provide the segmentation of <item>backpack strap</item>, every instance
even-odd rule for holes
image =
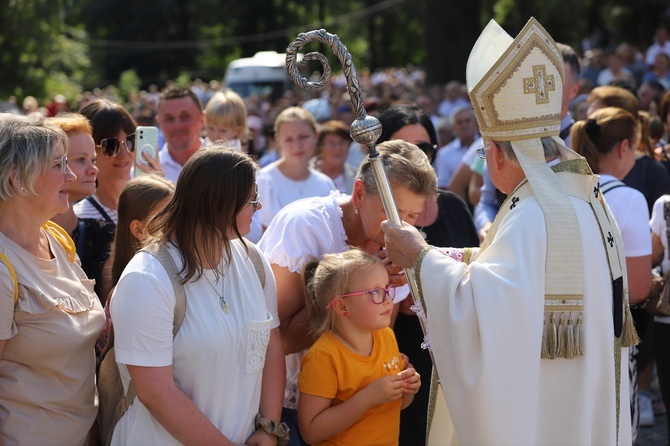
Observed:
[[[176,336],[183,322],[185,315],[186,298],[184,288],[179,280],[180,276],[179,271],[173,258],[168,251],[166,245],[150,244],[140,250],[148,253],[156,258],[166,270],[172,283],[176,299],[174,310],[173,333],[173,338]],[[136,396],[133,380],[131,379],[128,386],[128,390],[123,400],[122,409],[125,412]]]
[[[51,221],[48,221],[41,227],[46,231],[50,233],[65,249],[68,255],[70,261],[74,263],[76,259],[76,246],[74,242],[67,231],[57,224]]]
[[[8,270],[12,281],[13,287],[13,294],[14,308],[16,308],[18,301],[18,282],[15,270],[12,265],[8,258],[7,258],[5,254],[0,252],[0,262],[4,263]]]
[[[265,268],[262,260],[261,255],[256,245],[248,240],[243,238],[243,243],[245,243],[248,249],[248,255],[255,269],[263,289],[265,286],[265,282],[266,278],[265,273]]]
[[[75,262],[76,258],[76,250],[75,245],[69,234],[61,227],[52,221],[48,221],[41,227],[47,232],[53,236],[63,247],[66,251],[71,262]],[[19,296],[18,289],[18,281],[16,273],[10,261],[4,253],[0,252],[0,262],[4,264],[7,268],[11,277],[14,291],[13,295],[14,305],[15,309],[17,305]]]
[[[670,198],[664,202],[664,216],[666,224],[666,236],[667,246],[670,247]]]
[[[106,221],[110,223],[114,224],[114,221],[112,219],[103,208],[100,203],[98,203],[96,199],[92,196],[88,196],[86,199],[100,214],[104,219]]]
[[[85,240],[86,222],[82,219],[78,219],[77,227],[78,229],[78,235],[76,243],[76,251],[80,258],[81,259],[83,257]]]
[[[617,188],[624,187],[628,187],[627,185],[622,182],[618,180],[612,180],[600,185],[600,190],[602,194],[605,194],[610,191]]]

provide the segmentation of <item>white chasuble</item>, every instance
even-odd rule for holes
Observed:
[[[543,213],[535,197],[531,196],[518,203],[503,217],[489,246],[469,265],[452,259],[435,250],[429,251],[421,264],[420,277],[427,319],[428,339],[459,445],[617,445],[614,341],[612,314],[612,283],[602,237],[589,203],[570,196],[577,213],[583,251],[584,278],[583,323],[583,356],[572,359],[541,359],[544,307],[547,236]],[[621,396],[618,444],[631,445],[628,403],[627,348],[621,351]],[[441,424],[446,420],[432,419],[433,426]],[[431,438],[431,444],[441,444],[439,439]]]

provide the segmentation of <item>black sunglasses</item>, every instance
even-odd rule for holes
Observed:
[[[428,142],[418,142],[414,144],[421,149],[429,158],[431,158],[433,153],[437,150],[437,145],[434,145]]]
[[[122,141],[117,138],[105,138],[101,140],[98,146],[101,148],[103,156],[108,157],[114,157],[118,155],[120,148],[122,142],[126,147],[129,152],[133,152],[135,148],[135,134],[134,134],[127,135],[126,139]]]

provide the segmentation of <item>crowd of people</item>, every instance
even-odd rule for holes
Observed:
[[[533,18],[515,39],[491,21],[471,51],[465,82],[430,87],[418,67],[360,72],[366,110],[383,124],[377,147],[403,225],[388,222],[366,147],[352,141],[348,128],[354,118],[343,75],[333,77],[320,96],[289,90],[275,102],[268,96],[242,96],[213,82],[149,88],[121,101],[110,88],[83,94],[73,105],[60,96],[41,107],[33,97],[24,99],[22,113],[0,116],[0,444],[243,444],[252,445],[361,444],[633,444],[639,427],[653,424],[655,415],[670,417],[670,317],[654,316],[639,307],[651,291],[653,267],[663,274],[670,270],[670,43],[663,26],[644,55],[623,44],[608,52],[606,65],[591,48],[581,58],[572,47],[556,43]],[[124,395],[132,396],[116,426],[100,426],[96,383],[99,364],[112,342]],[[138,125],[159,127],[159,155],[137,163],[135,133]],[[408,267],[419,284],[419,296],[408,293]]]

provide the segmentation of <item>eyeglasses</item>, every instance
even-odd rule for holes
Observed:
[[[488,144],[478,149],[477,148],[476,152],[479,158],[482,159],[486,159],[486,151],[491,145],[491,143]]]
[[[416,142],[415,145],[421,149],[426,155],[430,156],[430,154],[436,150],[437,150],[437,145],[434,145],[428,142]]]
[[[345,297],[361,295],[369,295],[373,303],[378,304],[383,304],[387,299],[387,295],[389,299],[393,300],[395,296],[395,285],[390,284],[385,288],[380,287],[370,290],[357,292],[341,295],[335,297],[327,304],[326,309],[330,309],[330,308],[336,299]]]
[[[251,204],[253,207],[254,212],[257,210],[260,202],[260,196],[258,192],[256,192],[256,193],[253,200],[249,201],[248,204]]]
[[[68,159],[66,155],[63,155],[63,156],[53,161],[54,163],[53,167],[59,170],[62,174],[66,174],[67,170],[67,167]]]
[[[117,138],[106,138],[102,139],[97,147],[101,147],[102,153],[105,157],[116,157],[119,152],[121,144],[122,142],[126,147],[129,152],[133,152],[135,148],[135,141],[134,143],[135,134],[134,133],[130,135],[127,135],[126,139],[121,141]]]

